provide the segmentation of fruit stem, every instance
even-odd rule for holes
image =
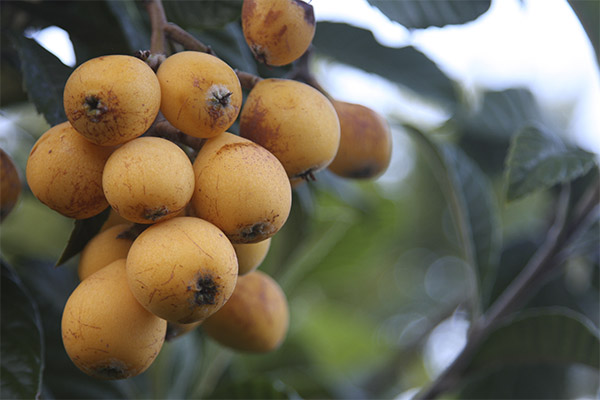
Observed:
[[[170,140],[170,141],[180,143],[189,147],[196,151],[199,151],[205,143],[206,139],[189,136],[179,130],[172,125],[165,119],[159,119],[150,127],[146,134],[148,136],[152,136],[161,137]]]
[[[262,77],[247,72],[241,71],[240,71],[236,69],[235,72],[238,77],[240,81],[241,86],[245,89],[251,90],[256,84],[262,80]]]
[[[163,29],[167,22],[165,12],[161,0],[145,0],[144,3],[150,18],[152,30],[151,37],[151,44],[150,51],[154,54],[166,54],[166,50],[165,35]]]
[[[171,22],[167,22],[163,27],[164,32],[168,38],[182,45],[186,50],[197,51],[207,53],[216,56],[215,52],[214,52],[210,46],[208,46],[201,42],[192,35],[180,27],[176,24]]]

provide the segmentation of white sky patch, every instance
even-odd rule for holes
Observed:
[[[55,26],[51,26],[41,30],[26,32],[26,37],[34,39],[38,43],[47,50],[52,53],[66,65],[72,67],[75,65],[76,61],[74,50],[68,34],[65,30]]]
[[[491,9],[476,20],[462,25],[416,30],[411,33],[399,24],[391,21],[377,9],[369,5],[366,0],[312,0],[317,20],[347,22],[359,27],[372,30],[378,41],[387,46],[398,47],[412,44],[430,57],[452,78],[469,88],[481,88],[496,90],[522,86],[529,88],[536,96],[541,104],[565,129],[568,136],[585,149],[600,154],[600,102],[600,84],[599,71],[591,45],[571,8],[565,0],[527,0],[522,4],[520,0],[494,0]],[[328,87],[332,95],[358,99],[371,99],[373,95],[364,89],[375,86],[358,82],[369,78],[366,74],[344,75],[345,89],[341,85],[342,79]],[[378,111],[388,111],[383,107],[378,107]],[[396,104],[386,99],[385,104]]]

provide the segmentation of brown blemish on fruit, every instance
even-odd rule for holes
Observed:
[[[310,25],[314,26],[315,24],[315,19],[313,6],[301,0],[293,0],[293,4],[302,8],[304,13],[304,20]]]
[[[216,299],[220,292],[220,287],[215,281],[211,274],[199,274],[195,280],[194,286],[188,286],[188,290],[194,291],[194,303],[200,306],[207,305],[212,305],[216,304]]]

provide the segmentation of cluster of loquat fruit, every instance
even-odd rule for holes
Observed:
[[[175,337],[200,325],[206,334],[218,342],[239,351],[264,352],[278,348],[286,336],[289,319],[287,299],[277,282],[257,268],[266,255],[272,238],[286,222],[292,205],[292,185],[307,180],[326,167],[341,177],[368,178],[380,175],[389,165],[391,150],[390,128],[378,114],[363,106],[332,100],[308,84],[289,79],[262,79],[257,77],[244,103],[239,74],[215,55],[194,51],[182,51],[165,58],[155,71],[139,58],[123,55],[109,55],[88,60],[75,69],[65,84],[63,99],[67,121],[48,129],[33,146],[27,162],[26,179],[33,194],[45,205],[67,217],[85,220],[109,208],[120,222],[106,225],[81,251],[78,269],[80,283],[67,300],[61,321],[64,347],[75,365],[89,375],[103,379],[122,379],[140,374],[152,364],[167,337]],[[242,9],[242,27],[247,43],[258,60],[273,66],[289,64],[304,54],[314,37],[315,22],[311,6],[299,0],[245,0]],[[199,141],[195,148],[160,134],[162,126]],[[226,132],[239,117],[239,135]]]

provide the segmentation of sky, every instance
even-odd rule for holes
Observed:
[[[317,20],[341,21],[372,30],[377,40],[389,47],[413,45],[437,62],[442,70],[468,88],[484,88],[499,90],[517,86],[527,86],[537,97],[543,107],[550,111],[560,124],[566,124],[567,134],[583,148],[600,154],[600,80],[592,46],[566,0],[524,0],[493,0],[491,9],[475,21],[464,25],[429,29],[410,32],[402,26],[391,21],[377,9],[370,6],[366,0],[311,0]],[[360,102],[371,101],[368,105],[383,113],[389,113],[391,108],[403,107],[398,100],[402,97],[397,91],[390,91],[390,99],[382,98],[380,88],[389,83],[376,79],[374,86],[367,83],[347,85],[348,79],[358,80],[360,75],[368,80],[368,76],[351,69],[338,66],[323,75],[329,83],[325,86],[332,94],[347,100]],[[369,96],[367,92],[371,87],[378,91],[378,96]],[[564,109],[572,109],[572,114],[565,113]]]

